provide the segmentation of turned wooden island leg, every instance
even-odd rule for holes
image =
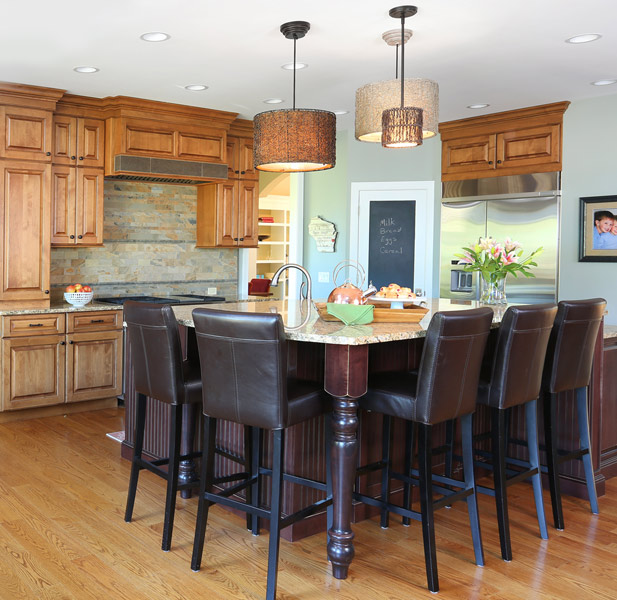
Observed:
[[[356,346],[326,345],[325,360],[325,389],[333,398],[332,431],[332,452],[331,456],[333,489],[333,520],[332,527],[329,531],[328,556],[332,564],[334,578],[345,579],[354,556],[353,533],[351,529],[352,497],[358,450],[357,436],[358,420],[358,404],[356,399],[366,392],[368,368],[368,346]]]

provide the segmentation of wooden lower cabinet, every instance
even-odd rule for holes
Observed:
[[[65,396],[65,367],[66,347],[64,335],[40,335],[27,337],[7,338],[2,340],[3,410],[15,410],[63,403]]]
[[[9,411],[84,401],[111,398],[122,393],[122,311],[85,311],[80,312],[37,315],[14,315],[2,317],[2,411]],[[57,333],[49,334],[54,327]]]

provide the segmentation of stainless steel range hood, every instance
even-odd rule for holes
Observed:
[[[152,157],[125,155],[115,155],[114,160],[114,169],[115,175],[105,177],[106,179],[140,181],[189,185],[200,184],[210,180],[227,180],[228,168],[226,164],[195,161],[168,159]]]

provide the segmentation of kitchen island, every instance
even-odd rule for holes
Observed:
[[[245,312],[279,312],[288,327],[303,323],[307,310],[313,311],[308,321],[301,329],[287,331],[289,368],[299,377],[323,382],[325,390],[333,397],[333,449],[334,519],[328,549],[335,578],[345,578],[354,555],[352,519],[363,518],[365,513],[353,513],[352,492],[358,456],[363,463],[373,460],[381,445],[379,415],[362,415],[360,427],[357,399],[365,393],[369,372],[398,370],[417,367],[426,330],[434,311],[476,308],[477,302],[436,299],[428,303],[429,311],[419,323],[374,323],[358,326],[346,326],[341,323],[322,321],[313,307],[301,302],[261,301],[229,303],[207,307],[216,310],[231,310]],[[598,339],[590,397],[590,406],[596,480],[599,495],[603,494],[605,477],[614,476],[612,456],[604,456],[605,443],[598,443],[604,434],[616,435],[601,426],[604,415],[614,416],[617,410],[614,392],[616,388],[614,364],[617,357],[617,337],[609,336],[609,354],[604,347],[604,335],[602,331]],[[299,425],[300,431],[289,434],[286,461],[288,467],[298,474],[317,477],[324,477],[323,426]],[[585,496],[584,475],[574,463],[570,469],[563,472],[564,492]],[[237,427],[222,427],[217,441],[233,452],[242,453],[242,436]],[[576,427],[571,418],[572,398],[565,394],[559,409],[560,428],[567,433],[566,439],[573,439]],[[172,307],[179,323],[189,328],[193,327],[192,312],[195,306]],[[132,398],[129,393],[127,400],[127,441],[130,446]],[[480,431],[487,429],[489,420],[478,410],[475,428]],[[288,494],[289,512],[293,510],[298,499],[291,490]],[[495,309],[494,326],[498,326],[506,307]],[[514,434],[520,425],[518,418],[513,418]],[[611,368],[606,370],[606,355],[611,362]]]

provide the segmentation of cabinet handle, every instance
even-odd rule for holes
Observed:
[[[106,321],[103,319],[91,319],[91,323],[103,323]]]
[[[70,239],[74,239],[75,237],[75,235],[70,235]]]
[[[72,157],[71,155],[71,160],[75,160],[76,158],[77,157],[73,155]]]
[[[65,344],[64,340],[63,342],[62,340],[60,343],[61,346],[64,346]]]
[[[497,160],[497,164],[501,164],[502,162],[502,160]]]
[[[83,237],[83,235],[78,235],[78,239],[82,239]]]
[[[41,327],[45,325],[42,323],[31,323],[30,322],[29,327]]]
[[[45,290],[44,292],[45,294],[49,294],[51,292],[49,290]]]
[[[84,159],[83,155],[82,157],[81,155],[79,158],[80,161],[83,161]]]
[[[46,152],[46,156],[51,156],[51,152]]]

